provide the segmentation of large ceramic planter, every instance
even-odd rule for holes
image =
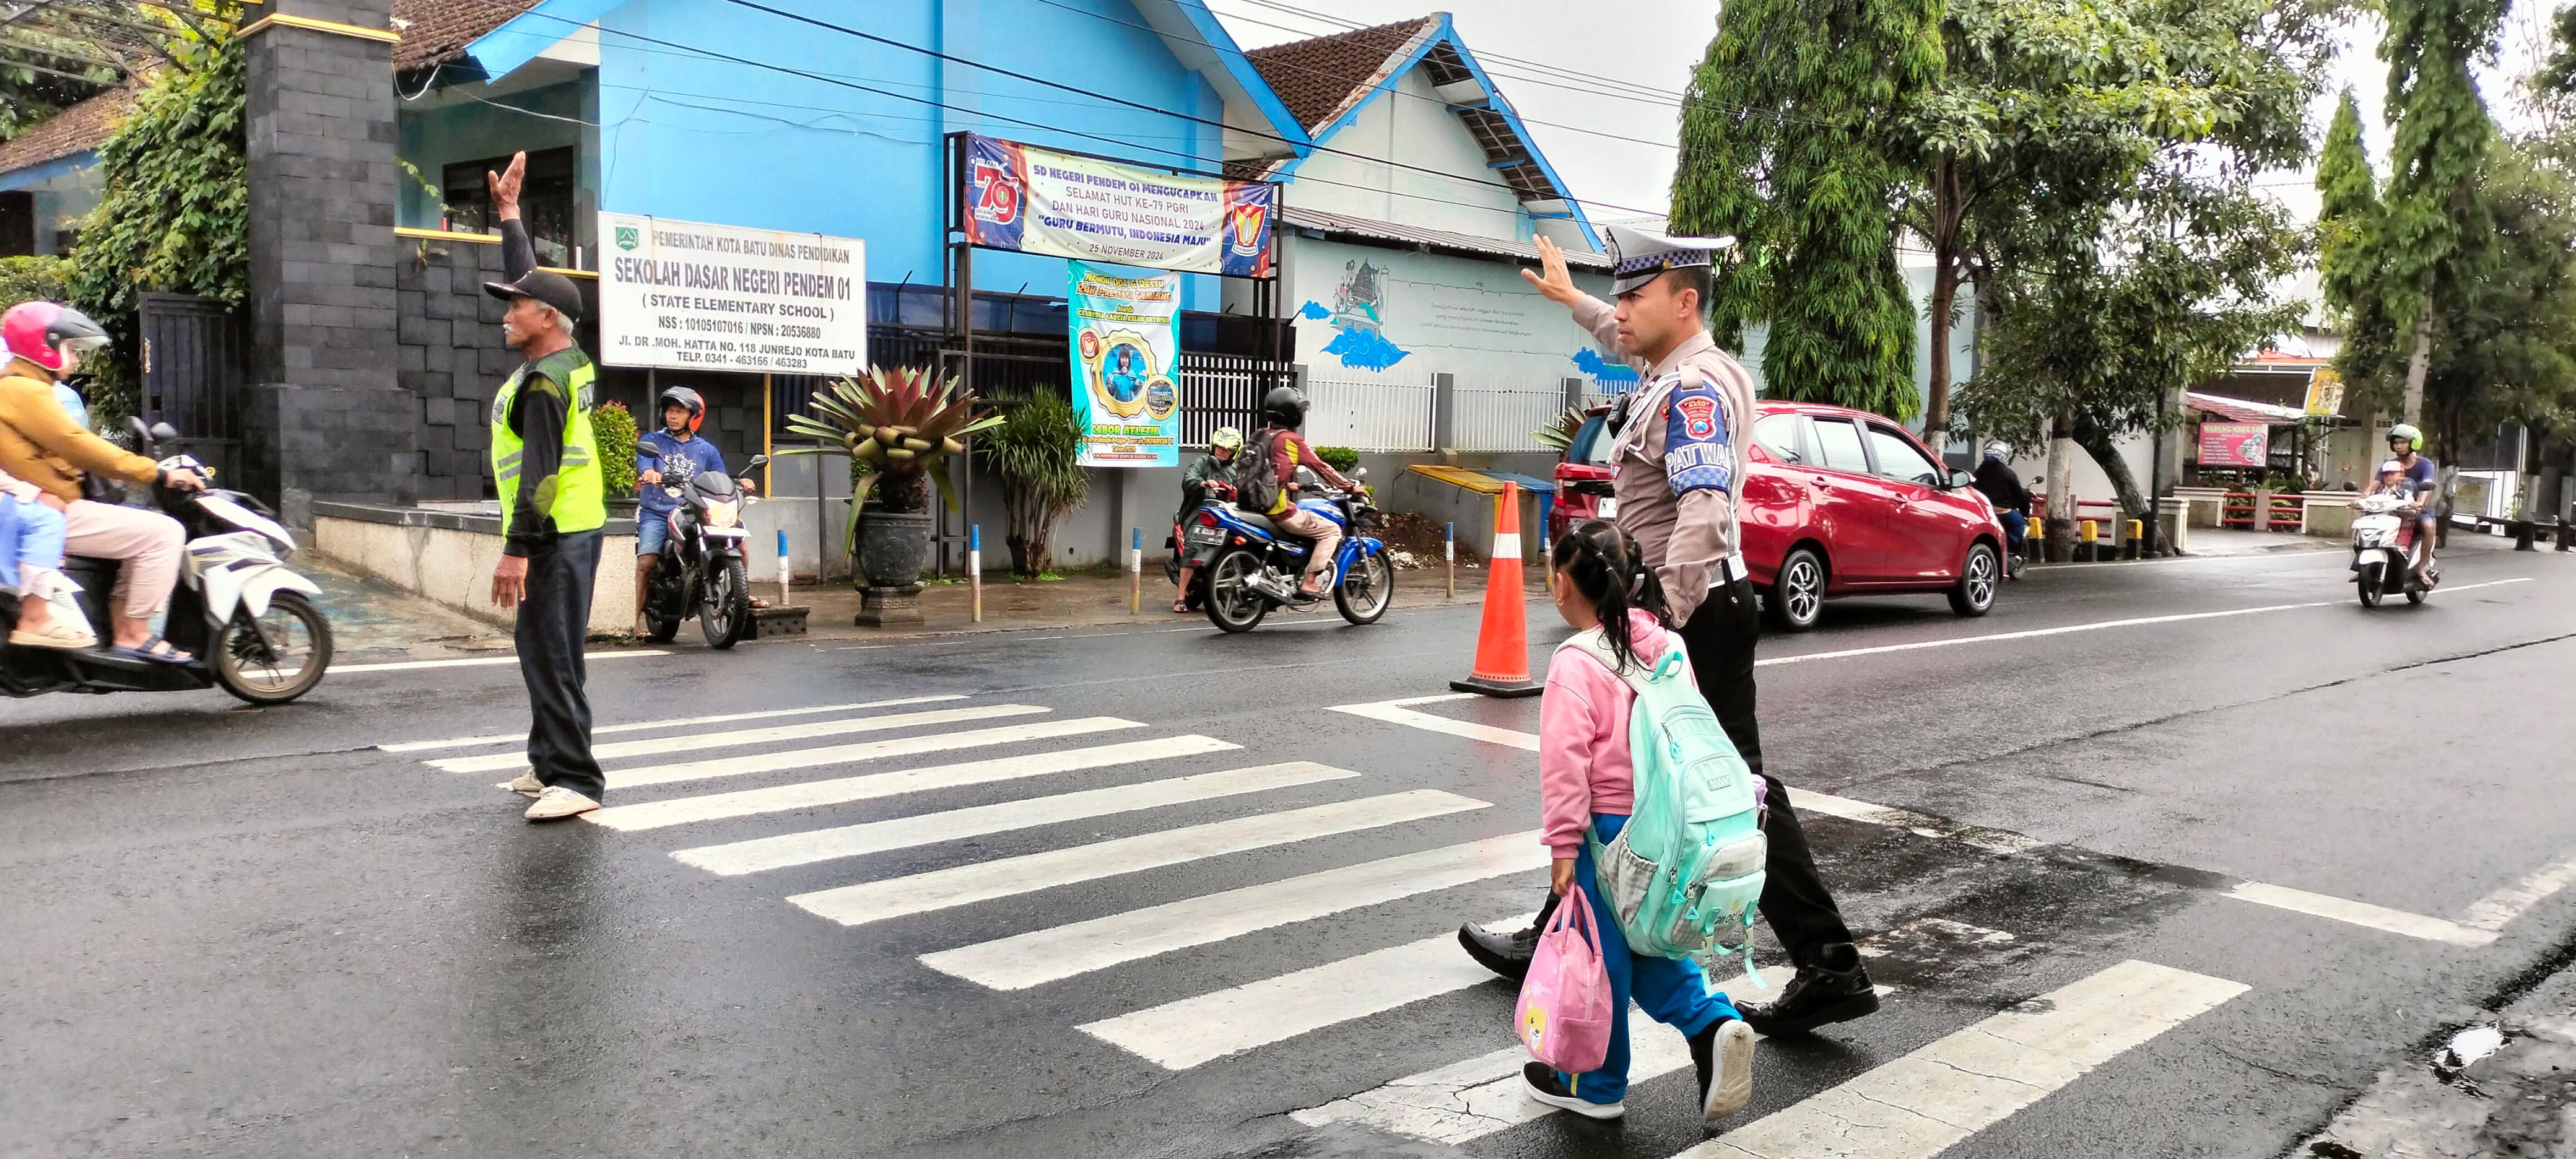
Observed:
[[[864,512],[859,525],[858,561],[861,578],[862,605],[855,621],[859,627],[921,622],[918,600],[921,575],[928,561],[934,517],[928,513],[889,513],[877,508]]]

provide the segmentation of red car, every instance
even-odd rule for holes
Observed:
[[[1828,405],[1766,400],[1758,402],[1748,476],[1741,491],[1745,558],[1774,625],[1789,631],[1805,631],[1818,623],[1824,599],[1873,594],[1944,593],[1960,616],[1981,616],[1991,609],[2000,579],[2004,529],[1966,472],[1948,469],[1904,428],[1874,414]],[[1606,407],[1595,407],[1555,472],[1559,493],[1548,531],[1553,540],[1579,519],[1598,517],[1611,494]]]

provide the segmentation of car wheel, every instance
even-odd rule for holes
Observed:
[[[1971,545],[1963,565],[1960,578],[1948,594],[1950,604],[1957,614],[1970,617],[1982,616],[1992,609],[2000,572],[1997,554],[1992,546],[1981,542]]]
[[[1801,632],[1813,629],[1820,619],[1828,574],[1822,557],[1811,548],[1801,547],[1790,551],[1780,565],[1775,582],[1765,603],[1775,625],[1784,631]]]

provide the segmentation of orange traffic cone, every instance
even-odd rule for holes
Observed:
[[[1470,679],[1451,681],[1453,690],[1506,698],[1538,695],[1544,687],[1530,678],[1522,569],[1518,486],[1507,481],[1500,498],[1493,549],[1489,555],[1488,578],[1476,657]]]

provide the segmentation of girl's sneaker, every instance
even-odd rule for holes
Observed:
[[[1737,1019],[1728,1019],[1714,1025],[1689,1040],[1689,1049],[1695,1066],[1705,1119],[1714,1121],[1742,1110],[1749,1101],[1753,1053],[1756,1036],[1749,1024]]]
[[[1582,1098],[1571,1091],[1552,1068],[1543,1063],[1533,1061],[1525,1064],[1523,1072],[1526,1093],[1534,1100],[1598,1120],[1616,1119],[1624,1115],[1624,1102],[1598,1103]]]

